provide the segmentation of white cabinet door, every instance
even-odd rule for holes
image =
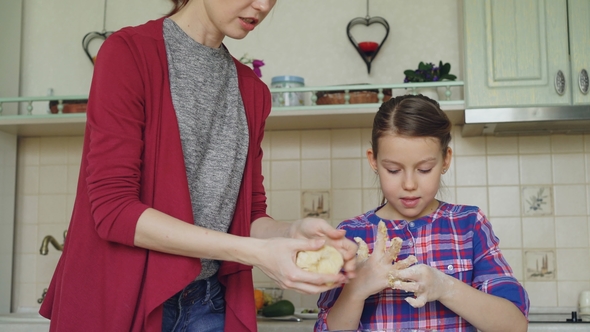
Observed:
[[[571,73],[572,81],[571,88],[573,99],[573,105],[579,105],[590,104],[590,93],[588,90],[588,75],[590,75],[590,0],[568,0],[569,24],[569,34],[571,62]]]
[[[569,62],[567,0],[464,0],[465,97],[466,107],[473,108],[545,105],[571,105],[571,90],[566,83],[563,93],[557,93],[555,84],[556,80],[563,83],[571,82]]]

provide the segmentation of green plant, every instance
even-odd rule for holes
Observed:
[[[445,80],[455,80],[457,76],[450,74],[451,67],[450,63],[445,63],[443,64],[441,60],[438,67],[433,63],[428,63],[420,62],[417,70],[405,70],[404,72],[405,76],[404,83],[413,82],[435,82]]]

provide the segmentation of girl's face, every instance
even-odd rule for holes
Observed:
[[[378,213],[380,217],[387,219],[411,221],[431,213],[439,206],[435,198],[439,188],[441,175],[447,170],[450,165],[452,153],[449,147],[444,157],[441,152],[440,140],[433,137],[408,137],[396,135],[387,135],[380,138],[378,143],[379,149],[376,159],[372,149],[367,150],[367,157],[372,168],[377,171],[382,191],[387,203]]]
[[[222,35],[237,39],[242,39],[260,23],[268,14],[275,4],[277,0],[201,0],[206,13],[210,29],[215,30]]]

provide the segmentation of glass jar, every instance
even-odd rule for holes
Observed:
[[[272,93],[272,106],[304,106],[304,92],[284,92],[282,93]],[[285,88],[304,87],[304,78],[297,76],[293,76],[287,75],[285,76],[276,76],[272,78],[271,83],[271,88]]]

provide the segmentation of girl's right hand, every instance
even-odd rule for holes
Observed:
[[[351,288],[358,298],[365,299],[372,295],[381,291],[386,288],[389,288],[389,280],[390,276],[395,269],[393,262],[397,254],[393,253],[394,247],[386,248],[386,243],[388,239],[386,232],[377,232],[377,237],[373,251],[369,257],[364,262],[357,262],[356,277],[346,286]]]
[[[328,290],[338,286],[346,282],[347,278],[341,273],[337,274],[323,274],[304,271],[295,264],[298,251],[316,250],[320,249],[325,243],[325,239],[316,239],[312,240],[306,239],[278,238],[270,238],[264,240],[256,266],[260,269],[283,289],[292,289],[299,292],[307,294],[317,294]]]

